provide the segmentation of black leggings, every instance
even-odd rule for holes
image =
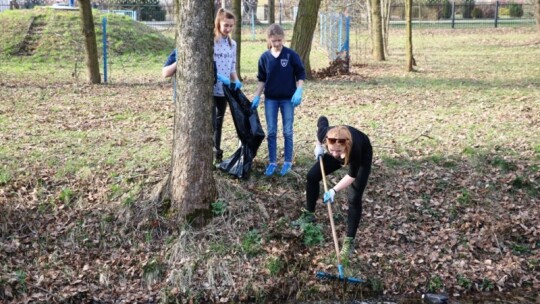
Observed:
[[[362,196],[367,184],[368,178],[370,174],[371,166],[361,166],[354,181],[348,188],[348,205],[349,205],[347,217],[347,237],[355,237],[362,213]],[[308,211],[313,212],[315,211],[316,202],[319,196],[320,186],[319,184],[322,179],[322,174],[319,162],[318,160],[310,170],[307,175],[306,195],[307,205],[306,207]],[[324,153],[323,160],[323,164],[326,176],[343,167],[341,163],[336,159],[330,155]]]
[[[214,135],[214,147],[215,151],[221,151],[220,147],[222,134],[222,127],[227,104],[227,99],[224,97],[214,96],[214,104],[212,114],[213,127]]]

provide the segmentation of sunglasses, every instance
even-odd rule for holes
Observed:
[[[332,145],[337,143],[343,145],[347,142],[347,139],[345,139],[331,138],[327,137],[326,139],[329,144],[333,144]]]

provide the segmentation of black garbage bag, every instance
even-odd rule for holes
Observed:
[[[257,110],[252,110],[250,100],[243,94],[241,90],[233,90],[224,85],[224,93],[229,105],[238,137],[240,139],[241,145],[232,156],[222,161],[218,166],[219,169],[239,178],[244,178],[248,176],[254,159],[261,144],[265,137],[265,135],[259,119]]]

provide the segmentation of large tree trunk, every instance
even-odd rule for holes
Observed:
[[[205,224],[211,216],[210,207],[217,197],[217,192],[212,170],[212,125],[211,121],[213,78],[213,40],[212,36],[213,26],[213,0],[178,0],[179,12],[177,28],[177,50],[178,66],[176,74],[177,80],[173,144],[172,167],[170,182],[171,207],[180,222],[187,221],[196,225]]]
[[[268,24],[272,24],[275,23],[275,0],[268,0],[268,12],[269,16],[268,20]]]
[[[412,34],[412,0],[406,0],[405,3],[406,30],[406,71],[409,72],[413,71],[413,57]]]
[[[242,80],[241,73],[240,74],[241,68],[241,42],[242,36],[241,32],[242,28],[242,23],[241,21],[242,19],[241,0],[233,0],[233,12],[235,15],[237,20],[234,31],[232,36],[233,40],[235,40],[237,44],[236,63],[236,70],[238,78]]]
[[[384,51],[382,29],[381,4],[380,0],[370,0],[371,8],[371,17],[372,23],[371,28],[372,50],[372,54],[374,59],[380,61],[385,60]]]
[[[291,48],[295,50],[299,55],[304,64],[306,72],[306,76],[308,79],[312,78],[309,58],[314,32],[316,27],[319,8],[320,8],[321,0],[300,0],[298,10],[298,12],[294,26],[293,35],[291,43]]]
[[[97,46],[95,30],[90,0],[79,0],[81,25],[83,34],[85,39],[86,61],[89,82],[94,84],[101,83],[101,79],[100,75],[99,66]]]
[[[390,17],[392,0],[381,0],[381,8],[382,24],[383,42],[383,46],[385,53],[386,57],[389,53],[388,47],[389,35],[389,28],[391,16]]]

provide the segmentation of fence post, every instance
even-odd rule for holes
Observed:
[[[350,69],[350,51],[349,53],[350,47],[349,43],[350,41],[350,21],[351,17],[350,16],[346,16],[346,30],[345,32],[346,38],[345,42],[344,47],[346,51],[347,70],[348,72]]]
[[[451,12],[451,28],[454,29],[455,27],[455,1],[452,1]]]
[[[338,47],[339,49],[342,45],[342,41],[343,23],[343,16],[341,13],[338,18]]]
[[[251,10],[251,20],[252,36],[252,40],[256,40],[255,25],[255,20],[254,11],[255,9],[252,5]]]
[[[496,4],[494,18],[494,26],[496,29],[498,25],[498,21],[499,5],[499,1],[496,1]]]
[[[102,19],[102,29],[103,27],[102,33],[103,53],[104,76],[104,82],[107,83],[107,38],[106,40],[107,34],[106,35],[107,29],[107,19],[108,18],[104,17]]]

